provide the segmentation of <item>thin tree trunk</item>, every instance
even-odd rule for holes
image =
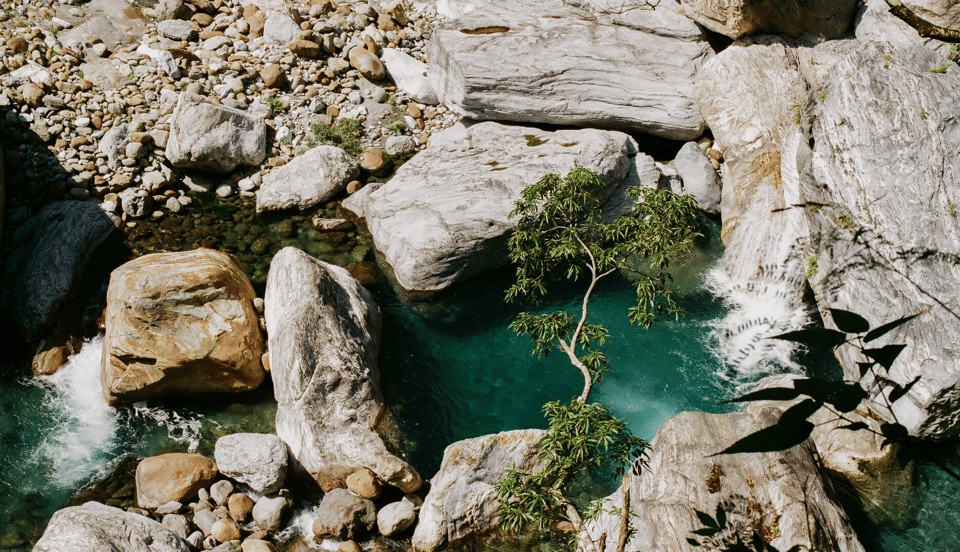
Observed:
[[[577,510],[571,503],[567,502],[565,508],[567,517],[573,525],[574,528],[581,537],[589,546],[590,552],[603,552],[603,548],[598,548],[597,544],[591,539]],[[600,536],[604,540],[605,534]]]
[[[921,37],[926,38],[933,38],[950,43],[960,43],[960,30],[956,30],[950,29],[936,25],[920,17],[912,10],[906,6],[899,0],[884,0],[890,9],[890,13],[903,21],[916,30]]]
[[[630,501],[629,470],[622,477],[623,498],[622,503],[621,523],[619,537],[616,552],[623,552],[629,536]]]

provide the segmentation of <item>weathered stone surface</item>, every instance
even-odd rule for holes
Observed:
[[[214,456],[221,473],[263,494],[270,494],[279,491],[286,477],[288,452],[286,444],[276,435],[262,434],[238,433],[222,437],[216,441]]]
[[[842,509],[835,503],[831,489],[820,477],[814,456],[815,450],[811,440],[782,452],[710,456],[746,435],[776,421],[776,409],[768,409],[756,416],[747,413],[713,414],[694,412],[681,413],[666,422],[652,443],[649,464],[640,476],[629,475],[631,523],[636,532],[624,550],[695,550],[685,540],[702,527],[693,510],[712,513],[720,503],[727,513],[728,528],[717,537],[728,544],[734,531],[743,530],[751,538],[754,531],[773,536],[771,544],[780,550],[799,545],[811,550],[830,550],[840,552],[860,552],[864,550]],[[606,551],[616,550],[622,516],[603,513],[597,522],[588,523],[588,531],[595,543],[606,532]],[[606,506],[623,507],[623,487],[606,499]]]
[[[292,508],[293,503],[290,499],[283,497],[263,497],[253,506],[252,515],[255,522],[260,529],[268,531],[278,531],[283,525],[283,521]]]
[[[275,397],[278,403],[276,430],[302,466],[326,490],[344,486],[346,477],[361,467],[367,467],[383,481],[411,493],[421,486],[420,476],[411,466],[388,452],[378,430],[387,415],[380,390],[377,363],[381,322],[379,310],[369,293],[342,268],[321,262],[294,248],[286,247],[273,258],[268,276],[265,297],[265,317],[268,335]]]
[[[618,10],[584,1],[579,8],[558,0],[532,0],[525,2],[493,0],[486,2],[462,2],[464,15],[443,22],[435,30],[428,49],[429,75],[440,100],[459,114],[478,120],[505,120],[609,128],[647,133],[674,139],[693,139],[706,128],[693,99],[693,83],[698,69],[714,53],[696,26],[664,1],[658,9],[632,9],[630,26],[602,21]]]
[[[870,345],[876,347],[899,342],[908,345],[890,369],[890,379],[904,385],[920,377],[909,393],[892,404],[896,418],[914,434],[933,439],[960,436],[960,368],[955,351],[958,338],[955,305],[960,299],[960,267],[955,260],[960,247],[956,206],[960,204],[960,124],[954,116],[960,107],[960,76],[956,66],[927,48],[878,42],[864,45],[837,64],[823,85],[802,108],[811,114],[797,131],[799,147],[790,161],[797,166],[804,200],[824,205],[822,209],[803,209],[809,224],[809,255],[816,259],[817,272],[809,279],[825,321],[827,307],[856,311],[875,326],[912,314],[923,313],[916,319]],[[849,346],[837,350],[847,378],[859,379],[858,352]],[[929,71],[944,66],[944,74]]]
[[[377,521],[377,513],[374,504],[369,500],[355,495],[348,490],[340,488],[332,490],[325,495],[317,510],[317,518],[313,524],[313,531],[318,541],[327,538],[352,539],[360,539],[366,536],[373,528]]]
[[[16,231],[13,244],[19,245],[6,261],[5,272],[15,276],[12,296],[18,299],[10,302],[10,311],[22,334],[29,341],[35,341],[55,324],[62,305],[75,293],[85,266],[99,245],[116,229],[120,222],[118,218],[103,211],[96,200],[84,201],[65,200],[53,202],[29,219]]]
[[[265,375],[260,361],[265,345],[253,304],[255,292],[236,259],[229,254],[202,248],[194,251],[146,255],[122,265],[112,273],[107,294],[106,323],[101,374],[104,396],[109,404],[130,403],[171,394],[248,391],[258,387]]]
[[[228,517],[217,520],[211,527],[211,534],[218,542],[225,543],[235,540],[239,540],[241,535],[239,526],[236,521]]]
[[[386,75],[384,66],[377,55],[361,46],[350,49],[348,56],[349,61],[352,67],[365,77],[371,80],[382,80]]]
[[[377,526],[381,535],[391,537],[403,532],[411,526],[416,519],[416,515],[413,504],[408,501],[399,501],[384,506],[377,514]]]
[[[372,500],[378,498],[381,492],[381,486],[374,473],[366,468],[362,468],[349,475],[346,480],[346,485],[348,489],[363,498]]]
[[[255,503],[251,497],[243,493],[235,493],[230,496],[228,500],[228,510],[231,516],[240,523],[244,523],[251,516]]]
[[[513,466],[529,472],[537,469],[538,446],[547,433],[541,430],[517,430],[479,437],[453,443],[446,448],[440,469],[431,481],[431,488],[420,510],[420,518],[412,539],[412,550],[428,552],[457,546],[460,542],[498,531],[496,511],[497,501],[494,495],[494,485],[504,477],[507,469]]]
[[[428,74],[428,66],[408,55],[396,49],[388,48],[382,51],[380,56],[387,73],[398,87],[415,101],[430,105],[436,105],[439,101]]]
[[[216,104],[200,96],[182,91],[170,121],[170,133],[165,151],[167,159],[176,167],[195,169],[219,173],[228,173],[239,165],[258,166],[266,158],[266,126],[263,120],[240,110]]]
[[[855,30],[856,38],[862,42],[879,41],[889,42],[906,46],[917,44],[925,45],[945,57],[954,56],[953,45],[931,38],[921,38],[916,30],[890,13],[888,4],[883,0],[869,0],[860,9],[856,19]],[[951,0],[907,0],[902,3],[921,17],[935,24],[948,28],[955,28],[960,17],[960,4]]]
[[[141,508],[155,508],[172,501],[186,503],[195,498],[199,490],[207,487],[217,479],[218,471],[213,461],[201,455],[181,453],[170,453],[146,458],[137,465],[136,476],[137,502]]]
[[[262,212],[275,210],[294,209],[304,210],[329,199],[346,188],[347,184],[360,175],[359,168],[346,152],[335,146],[322,145],[311,149],[279,168],[272,170],[264,176],[262,185],[257,192],[257,211]]]
[[[175,41],[194,41],[198,40],[198,32],[186,21],[174,19],[170,20],[160,21],[157,25],[157,30],[160,35]]]
[[[850,28],[857,10],[857,0],[734,0],[728,1],[706,0],[681,0],[684,13],[708,29],[733,38],[756,34],[780,34],[795,38],[802,38],[816,42],[838,38],[847,33]]]
[[[399,283],[408,290],[437,290],[481,272],[504,265],[508,260],[506,241],[516,223],[507,217],[523,189],[549,173],[565,174],[578,165],[593,170],[607,186],[601,193],[607,197],[627,176],[631,169],[631,157],[636,154],[636,144],[627,134],[592,129],[549,132],[533,128],[515,127],[489,122],[474,125],[461,134],[433,140],[428,147],[402,166],[388,183],[351,205],[362,203],[362,211],[377,246],[393,269]]]
[[[720,214],[721,188],[721,182],[719,176],[710,164],[710,160],[696,142],[688,142],[678,152],[675,162],[676,167],[682,180],[683,193],[688,193],[695,196],[698,207],[707,213]]]
[[[164,526],[148,518],[95,502],[89,502],[81,506],[67,508],[57,511],[51,519],[43,535],[34,548],[33,552],[97,552],[119,550],[126,552],[191,552],[188,544]]]

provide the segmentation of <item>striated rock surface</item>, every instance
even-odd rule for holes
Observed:
[[[286,445],[277,435],[244,433],[225,435],[216,441],[214,457],[220,470],[224,475],[248,486],[255,491],[264,494],[270,494],[279,491],[283,485],[287,470],[288,452]]]
[[[33,552],[95,552],[112,551],[135,552],[191,552],[187,543],[161,524],[146,517],[94,502],[89,502],[83,505],[59,510],[52,517],[43,535],[33,548]]]
[[[101,374],[104,396],[109,404],[130,403],[166,395],[214,392],[235,392],[252,390],[259,386],[265,375],[261,362],[265,344],[253,303],[255,292],[236,259],[229,254],[202,248],[194,251],[146,255],[122,265],[112,273],[107,294],[106,323]]]
[[[694,139],[706,128],[693,99],[693,82],[699,68],[714,53],[698,28],[676,11],[676,4],[666,0],[656,9],[626,10],[591,1],[566,3],[561,0],[533,0],[522,2],[503,0],[472,2],[461,0],[453,9],[464,15],[442,22],[435,30],[428,48],[429,74],[440,101],[462,115],[479,120],[500,120],[610,128],[652,134],[673,139]]]
[[[345,486],[345,479],[358,468],[368,468],[383,481],[406,492],[413,492],[421,486],[420,476],[412,467],[389,452],[378,430],[387,415],[379,385],[378,357],[381,320],[379,310],[368,291],[358,284],[345,269],[321,262],[294,248],[286,247],[272,259],[265,296],[265,316],[269,341],[274,392],[278,405],[276,420],[277,433],[289,447],[293,456],[324,490]]]
[[[628,135],[618,132],[594,130],[564,130],[553,132],[488,122],[475,125],[461,133],[437,138],[424,150],[401,167],[390,181],[375,191],[348,204],[360,207],[378,249],[383,252],[399,283],[408,290],[437,290],[481,272],[502,266],[508,261],[506,242],[516,223],[507,217],[523,189],[549,173],[565,174],[578,165],[593,170],[608,187],[601,193],[607,196],[630,174],[632,158],[637,153],[636,144]]]
[[[399,89],[416,101],[430,105],[436,105],[439,101],[428,74],[428,66],[409,55],[393,48],[386,48],[380,54],[387,73],[393,80]]]
[[[307,209],[330,198],[345,189],[348,183],[358,177],[360,173],[359,168],[346,152],[336,146],[318,146],[295,158],[289,163],[268,173],[264,178],[261,187],[257,193],[257,212],[290,209]]]
[[[51,203],[25,222],[15,233],[13,245],[19,246],[6,261],[5,272],[14,276],[13,296],[18,300],[10,302],[10,311],[26,341],[35,341],[54,325],[63,304],[75,293],[85,266],[97,248],[121,223],[118,218],[103,211],[96,200],[85,201],[65,200]]]
[[[546,433],[542,430],[516,430],[456,442],[446,448],[440,470],[431,480],[431,488],[420,510],[420,518],[412,539],[412,551],[427,552],[456,547],[466,541],[498,531],[496,511],[497,503],[494,493],[494,485],[504,477],[507,469],[513,466],[526,471],[536,470],[538,448]]]
[[[228,173],[240,165],[259,166],[266,157],[266,126],[263,120],[244,111],[216,104],[196,94],[181,92],[170,122],[170,132],[165,152],[167,158],[175,167],[194,169],[218,173]]]
[[[816,450],[810,440],[783,452],[710,456],[749,433],[772,424],[777,418],[774,409],[768,409],[755,416],[747,413],[711,414],[696,412],[681,413],[666,422],[652,442],[649,464],[640,476],[629,475],[631,523],[636,532],[624,550],[628,551],[653,550],[696,551],[687,541],[693,531],[704,527],[695,514],[695,509],[713,516],[719,503],[727,513],[727,528],[715,538],[730,545],[735,530],[772,536],[771,544],[781,551],[799,545],[810,550],[828,550],[840,552],[860,552],[864,550],[842,509],[835,503],[832,488],[820,477],[814,455]],[[606,533],[605,552],[615,551],[620,533],[621,517],[604,513],[597,522],[588,522],[588,531],[595,543]],[[623,507],[622,487],[606,500],[606,507]]]
[[[810,282],[821,310],[835,307],[860,313],[875,327],[906,315],[922,313],[917,319],[869,345],[875,347],[901,342],[907,346],[890,369],[891,379],[902,385],[920,378],[908,394],[892,404],[896,418],[913,433],[933,440],[960,436],[960,364],[957,360],[957,304],[960,299],[960,266],[955,262],[960,243],[957,209],[960,201],[960,127],[955,115],[960,107],[960,73],[954,65],[927,48],[878,42],[864,45],[837,64],[821,88],[813,93],[803,109],[811,114],[798,134],[796,155],[804,199],[822,207],[803,210],[809,223],[808,252],[818,267]],[[850,346],[837,352],[848,380],[859,378],[858,352]]]
[[[182,453],[170,453],[146,458],[137,465],[136,476],[137,502],[141,508],[157,508],[172,501],[186,503],[195,498],[201,488],[207,488],[217,479],[218,471],[215,462],[201,455]]]
[[[855,27],[856,38],[862,42],[879,41],[889,42],[905,46],[910,45],[924,45],[945,57],[957,56],[953,45],[931,38],[922,38],[915,29],[890,13],[888,4],[883,0],[869,0],[860,9],[857,15]],[[952,0],[906,0],[903,4],[931,23],[948,28],[955,28],[960,21],[960,4]]]
[[[857,0],[681,0],[684,13],[703,26],[713,31],[733,38],[756,34],[780,34],[816,42],[839,38],[849,30],[857,10]]]

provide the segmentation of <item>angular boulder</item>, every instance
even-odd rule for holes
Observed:
[[[260,188],[257,192],[257,212],[291,209],[304,210],[329,199],[344,190],[349,182],[357,178],[360,172],[358,166],[345,151],[337,147],[323,145],[311,149],[295,158],[285,165],[266,174]]]
[[[411,97],[414,101],[430,105],[436,105],[439,101],[428,74],[428,66],[409,55],[393,48],[386,48],[381,53],[381,58],[387,72],[399,89]]]
[[[373,502],[355,495],[347,489],[333,489],[324,496],[316,512],[317,517],[312,526],[317,541],[328,538],[333,538],[354,540],[363,538],[372,530],[377,521],[377,513]]]
[[[870,348],[900,343],[907,345],[889,370],[890,379],[902,386],[919,378],[908,394],[898,399],[884,416],[905,425],[911,433],[931,440],[960,437],[960,364],[954,351],[959,340],[956,303],[960,302],[960,266],[955,262],[960,243],[957,227],[960,190],[960,123],[955,116],[960,106],[960,72],[956,66],[926,47],[877,42],[865,44],[837,64],[826,80],[803,107],[811,115],[797,132],[798,149],[791,162],[797,166],[804,200],[821,208],[802,209],[809,225],[808,252],[818,268],[809,280],[826,323],[831,324],[826,308],[838,308],[858,312],[875,327],[910,314],[921,316],[870,344]],[[837,350],[847,379],[859,379],[859,351],[849,345]]]
[[[440,469],[431,481],[431,487],[420,510],[420,519],[412,538],[412,551],[428,552],[455,547],[469,540],[498,532],[497,500],[494,494],[494,485],[504,477],[508,468],[514,466],[529,473],[537,469],[539,445],[547,433],[542,430],[515,430],[456,442],[446,447]]]
[[[65,508],[54,513],[43,535],[33,548],[33,552],[97,552],[119,550],[126,552],[191,552],[188,543],[161,524],[146,517],[94,502],[88,502],[81,506]]]
[[[720,178],[710,163],[709,159],[697,143],[693,142],[688,142],[681,148],[676,157],[675,164],[682,181],[683,193],[688,193],[695,196],[698,207],[705,212],[713,214],[720,214],[721,186]]]
[[[259,166],[266,158],[266,125],[264,120],[240,110],[214,103],[196,94],[181,92],[170,121],[170,131],[165,152],[168,160],[177,168],[186,168],[225,174],[230,172],[240,165]]]
[[[461,0],[463,15],[437,25],[428,47],[429,74],[440,101],[461,115],[478,120],[498,120],[605,128],[646,133],[673,139],[691,139],[700,135],[706,127],[693,99],[693,83],[698,70],[714,53],[697,26],[677,12],[675,3],[665,0],[655,9],[634,9],[629,24],[611,21],[612,14],[626,11],[592,2],[568,4],[562,0],[494,1],[472,3]]]
[[[50,203],[25,222],[14,234],[15,250],[6,261],[5,272],[15,275],[12,296],[18,300],[10,302],[10,309],[16,324],[27,341],[35,341],[53,326],[64,303],[75,294],[84,268],[98,247],[119,225],[120,219],[105,212],[96,200],[83,201],[66,200]]]
[[[344,269],[317,260],[297,249],[288,246],[276,254],[271,263],[265,295],[265,317],[269,339],[271,371],[278,408],[276,418],[277,435],[288,445],[293,456],[324,490],[345,486],[347,477],[360,468],[368,468],[381,480],[406,492],[413,492],[421,486],[420,476],[412,467],[389,452],[378,430],[385,423],[386,411],[379,385],[378,357],[381,323],[380,313],[370,294]]]
[[[219,473],[216,464],[211,460],[201,455],[182,453],[169,453],[143,459],[138,465],[135,475],[138,505],[143,508],[157,508],[172,501],[186,503],[195,498],[201,488],[208,488],[216,479]]]
[[[831,485],[820,478],[813,443],[809,440],[786,451],[712,456],[746,435],[774,423],[777,418],[775,409],[767,409],[756,416],[747,413],[711,414],[699,412],[680,413],[666,422],[653,441],[648,465],[639,476],[628,475],[630,521],[635,532],[625,547],[627,551],[654,550],[700,550],[689,545],[687,539],[696,537],[692,532],[704,527],[694,510],[714,515],[719,503],[726,513],[727,525],[712,541],[729,544],[738,532],[751,542],[754,533],[769,536],[771,544],[780,551],[799,545],[809,550],[829,550],[839,552],[860,552],[864,550],[843,510],[835,503]],[[621,516],[604,512],[597,522],[587,522],[587,533],[595,543],[606,533],[606,552],[616,550],[622,523]],[[605,509],[624,507],[622,487],[605,500]]]
[[[734,38],[746,35],[765,34],[780,34],[817,42],[839,38],[849,31],[859,4],[856,0],[734,0],[719,2],[715,0],[680,0],[685,14],[712,31]]]
[[[481,272],[499,267],[508,262],[507,239],[517,223],[508,217],[523,189],[549,173],[565,174],[575,167],[585,167],[594,171],[606,186],[600,193],[606,198],[627,178],[637,151],[635,141],[624,133],[591,129],[548,131],[488,122],[474,125],[461,134],[436,140],[400,168],[388,183],[351,205],[362,204],[362,211],[377,247],[385,256],[401,286],[409,290],[438,290]]]
[[[931,38],[922,38],[914,28],[890,13],[889,5],[883,0],[868,0],[856,16],[855,35],[860,42],[882,41],[903,45],[924,45],[945,57],[955,57],[954,45]],[[955,28],[960,18],[960,4],[951,0],[906,0],[903,4],[931,23],[948,28]]]
[[[101,374],[104,396],[109,404],[126,404],[172,394],[183,395],[196,393],[249,391],[259,386],[265,376],[261,361],[265,344],[253,303],[255,292],[235,257],[222,252],[201,248],[194,251],[145,255],[123,265],[112,272],[107,293],[106,323]]]
[[[224,436],[216,441],[214,457],[220,470],[224,475],[248,486],[255,491],[264,494],[270,494],[279,491],[283,485],[287,470],[288,452],[286,445],[277,435],[241,433]]]

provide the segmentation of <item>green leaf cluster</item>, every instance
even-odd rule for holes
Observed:
[[[361,123],[355,119],[341,118],[330,125],[324,124],[316,124],[312,126],[313,137],[308,143],[312,146],[320,144],[337,146],[352,155],[357,155],[362,151],[360,140],[364,131]]]

